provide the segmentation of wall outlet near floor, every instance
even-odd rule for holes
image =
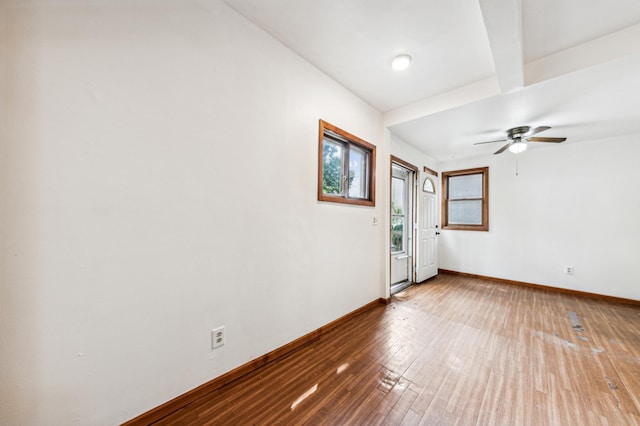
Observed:
[[[372,219],[372,224],[373,226],[377,226],[379,223],[379,218],[377,216],[373,216]]]
[[[212,330],[212,349],[214,349],[224,345],[225,343],[225,326],[221,326]]]
[[[572,266],[565,266],[564,269],[564,273],[567,275],[574,275],[574,267]]]

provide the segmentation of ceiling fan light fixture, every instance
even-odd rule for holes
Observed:
[[[512,143],[508,148],[510,152],[518,154],[526,150],[527,149],[527,145],[524,141],[520,140],[519,141]]]
[[[406,69],[411,65],[412,61],[412,57],[408,54],[400,54],[395,57],[392,61],[391,65],[393,69],[397,71],[401,71]]]

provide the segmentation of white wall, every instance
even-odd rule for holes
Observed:
[[[378,146],[380,164],[389,160],[379,113],[218,1],[91,1],[30,2],[14,0],[0,4],[0,335],[0,425],[115,424],[133,417],[327,323],[385,294],[379,263],[383,257],[384,226],[372,226],[372,216],[383,216],[384,185],[379,186],[377,208],[324,204],[316,202],[318,119],[322,118]],[[210,350],[210,329],[225,324],[228,343],[215,351]],[[388,168],[378,167],[378,183],[387,179]]]
[[[508,152],[501,155],[442,163],[441,171],[490,166],[489,232],[457,231],[443,231],[439,243],[441,268],[470,273],[632,299],[640,299],[640,271],[635,266],[640,249],[640,192],[636,187],[635,170],[640,153],[640,134],[623,138],[547,146],[537,145],[519,156],[519,176],[515,176],[515,156]],[[564,275],[564,265],[575,267],[575,275]]]
[[[434,176],[430,174],[425,175],[422,168],[425,166],[435,171],[438,171],[439,165],[435,159],[412,146],[396,135],[390,134],[390,148],[391,154],[399,158],[412,164],[418,168],[422,177],[427,176]]]

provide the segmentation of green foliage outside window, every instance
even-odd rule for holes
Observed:
[[[399,252],[403,250],[404,246],[403,242],[404,236],[404,221],[403,210],[402,206],[396,204],[392,202],[392,219],[391,246],[392,252]],[[401,216],[394,216],[396,215],[403,215]]]
[[[338,149],[335,145],[328,143],[324,143],[323,152],[323,192],[326,194],[340,194],[342,191],[341,185],[342,167],[342,156],[338,153]]]
[[[343,159],[342,154],[335,145],[328,143],[324,143],[323,150],[323,192],[326,194],[341,194],[342,190],[341,186],[342,178]],[[350,188],[355,176],[355,172],[353,170],[349,170],[349,175],[347,180],[348,188]]]

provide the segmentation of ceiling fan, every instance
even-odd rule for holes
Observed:
[[[527,147],[527,142],[536,142],[559,143],[564,142],[567,138],[549,137],[531,137],[537,134],[550,129],[552,127],[546,126],[540,126],[532,129],[528,126],[519,126],[507,130],[507,137],[504,139],[476,143],[473,145],[501,142],[508,142],[506,144],[493,154],[499,154],[508,149],[512,152],[517,153],[524,151]]]

